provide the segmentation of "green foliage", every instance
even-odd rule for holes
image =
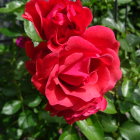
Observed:
[[[42,40],[36,32],[32,23],[32,22],[25,20],[24,21],[24,28],[27,35],[29,37],[34,41],[39,42],[43,41]]]
[[[31,95],[29,97],[25,98],[25,101],[24,101],[26,105],[27,105],[32,108],[36,107],[40,104],[42,100],[40,96],[36,96],[35,94]]]
[[[24,3],[20,1],[12,1],[12,2],[5,4],[7,5],[3,8],[0,8],[0,13],[10,13],[16,10],[22,6],[24,5]]]
[[[140,125],[138,125],[132,122],[128,121],[126,121],[120,128],[120,132],[123,138],[129,140],[139,140],[140,134]]]
[[[80,129],[82,133],[86,136],[88,140],[103,140],[104,138],[104,133],[99,121],[97,117],[95,115],[93,116],[92,117],[87,119],[87,120],[80,121],[76,123]]]
[[[111,116],[107,115],[100,115],[100,120],[103,127],[104,132],[112,133],[116,131],[117,131],[118,127],[117,121],[115,117],[114,119],[114,117],[110,115]]]
[[[107,101],[107,107],[105,111],[104,112],[104,113],[111,114],[116,114],[117,112],[115,108],[115,106],[112,100],[111,100],[107,98],[106,97]]]
[[[35,120],[35,116],[33,116],[33,113],[31,111],[27,110],[25,111],[20,113],[19,116],[18,120],[18,124],[21,129],[25,129],[36,126],[37,124]]]
[[[127,4],[133,1],[131,0],[118,0],[118,4],[120,5],[125,4]]]
[[[130,111],[132,116],[133,116],[136,121],[140,123],[140,106],[138,106],[134,105],[131,109]]]
[[[20,36],[20,34],[16,32],[11,31],[6,28],[0,28],[0,33],[8,37],[16,37]]]
[[[8,115],[12,115],[16,113],[21,107],[21,101],[15,100],[8,102],[3,106],[2,110],[2,114]]]
[[[76,130],[70,126],[71,127],[67,128],[59,138],[59,140],[80,140],[80,136],[78,135]]]
[[[119,54],[121,61],[121,67],[123,74],[123,76],[114,89],[106,94],[106,98],[108,102],[107,109],[104,111],[96,114],[85,120],[76,122],[73,126],[66,124],[63,118],[50,116],[49,113],[44,110],[45,105],[47,101],[33,86],[30,81],[30,76],[25,68],[24,62],[27,60],[23,48],[18,48],[15,44],[15,40],[17,36],[25,35],[26,31],[27,36],[31,37],[36,44],[41,41],[32,23],[22,19],[21,16],[24,10],[24,7],[26,0],[17,0],[6,4],[4,8],[0,8],[1,20],[10,23],[9,27],[5,26],[4,22],[1,21],[0,32],[5,37],[9,37],[4,41],[0,42],[0,74],[1,78],[0,83],[0,125],[0,140],[139,140],[140,138],[140,31],[140,18],[137,13],[140,13],[140,4],[139,0],[131,1],[133,0],[119,0],[117,5],[119,10],[115,8],[113,0],[82,0],[83,4],[91,9],[94,15],[94,19],[91,25],[103,25],[112,28],[115,32],[117,38],[120,42],[120,49]]]
[[[108,18],[103,18],[102,23],[102,25],[109,27],[116,30],[120,32],[124,32],[125,30],[124,26],[125,27],[124,25],[125,24],[119,21],[117,24],[113,18],[106,17]]]

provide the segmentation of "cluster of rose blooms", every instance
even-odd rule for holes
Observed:
[[[115,38],[115,36],[112,30],[106,27],[102,26],[94,26],[88,27],[93,19],[92,13],[89,8],[83,7],[80,0],[73,1],[71,0],[31,0],[26,3],[25,10],[23,18],[32,22],[36,31],[43,41],[39,43],[39,45],[35,47],[31,40],[27,40],[25,46],[27,56],[30,58],[26,63],[26,67],[32,76],[31,80],[32,82],[39,92],[43,94],[47,98],[48,102],[46,106],[46,110],[50,111],[51,115],[63,116],[68,123],[71,124],[78,120],[82,120],[95,113],[106,109],[107,103],[106,99],[104,98],[104,94],[115,86],[116,82],[121,78],[120,62],[118,56],[119,42]]]

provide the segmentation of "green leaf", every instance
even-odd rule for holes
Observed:
[[[136,56],[140,56],[140,49],[139,49],[135,52],[136,54]]]
[[[82,0],[82,5],[85,6],[89,7],[93,5],[92,4],[97,0]]]
[[[7,2],[6,7],[2,8],[0,8],[0,13],[9,13],[14,11],[24,5],[24,3],[20,1],[13,1],[8,3]]]
[[[123,140],[123,138],[121,136],[116,139],[118,140]],[[114,138],[113,140],[115,140]]]
[[[1,134],[0,135],[0,140],[4,140],[5,139],[5,135]]]
[[[4,44],[0,44],[0,53],[3,53],[5,50],[5,45]]]
[[[36,139],[32,137],[28,137],[27,140],[34,140]]]
[[[65,130],[63,133],[62,135],[61,133],[61,137],[60,135],[59,140],[80,140],[80,138],[74,129],[75,128],[70,128],[69,130]]]
[[[102,112],[109,114],[116,114],[117,112],[117,111],[113,102],[113,101],[107,98],[106,97],[107,101],[107,104],[108,102],[106,110]]]
[[[116,23],[113,18],[107,17],[108,18],[104,18],[102,21],[102,24],[105,26],[109,27],[113,29],[115,29],[120,32],[124,32],[125,27],[124,29],[124,23],[123,23],[119,21]]]
[[[2,114],[8,115],[12,115],[16,113],[18,110],[19,112],[20,107],[21,109],[21,103],[22,105],[21,101],[17,100],[13,100],[15,101],[10,101],[5,104],[2,109]]]
[[[139,140],[140,136],[140,125],[135,124],[129,121],[125,122],[120,128],[120,132],[123,138],[127,140]]]
[[[46,111],[40,111],[39,114],[39,119],[42,120],[48,121],[46,122],[48,123],[55,123],[62,124],[66,124],[65,120],[61,117],[54,116],[50,116],[48,112]]]
[[[11,97],[16,95],[17,93],[16,89],[13,89],[8,87],[2,90],[3,95],[8,96],[6,97]]]
[[[130,109],[132,110],[130,110],[132,117],[133,115],[134,119],[140,123],[140,107],[135,105]]]
[[[140,105],[140,87],[136,87],[133,93],[133,95],[132,93],[130,97],[129,100],[138,105]]]
[[[128,52],[132,52],[132,46],[130,46],[126,39],[119,39],[120,44],[122,49]]]
[[[15,32],[8,30],[10,29],[4,28],[0,28],[0,33],[8,37],[17,37],[21,35],[20,33]]]
[[[123,115],[124,114],[127,112],[129,112],[133,104],[129,103],[131,102],[126,101],[122,101],[118,100],[117,102],[119,106],[120,111]]]
[[[115,140],[111,137],[107,137],[109,136],[105,137],[105,140]],[[118,140],[118,139],[117,138],[117,140]]]
[[[132,81],[128,80],[129,79],[124,79],[123,83],[122,84],[122,95],[125,97],[129,97],[131,94],[133,85],[132,87]]]
[[[100,115],[100,117],[101,123],[105,132],[115,132],[118,128],[118,126],[116,120],[109,115]]]
[[[24,21],[23,17],[22,19],[22,15],[24,12],[24,8],[21,8],[14,12],[14,15],[16,15],[16,19],[19,20]]]
[[[126,4],[132,2],[132,0],[118,0],[118,4],[121,5]]]
[[[33,41],[37,42],[41,42],[42,40],[37,33],[32,23],[33,22],[27,21],[29,20],[24,20],[24,29],[28,37],[30,37]]]
[[[130,46],[135,46],[140,43],[140,37],[137,36],[133,34],[127,34],[126,39]]]
[[[20,113],[18,120],[18,124],[20,128],[25,129],[36,126],[37,124],[35,118],[32,113],[31,111],[27,110],[23,111],[25,112]]]
[[[76,123],[80,129],[83,134],[85,135],[88,140],[104,140],[104,135],[103,130],[97,118],[98,117],[92,116],[92,118],[93,119],[89,118],[86,120],[76,122]]]
[[[41,102],[42,101],[41,97],[35,94],[33,95],[28,96],[30,97],[25,98],[25,104],[26,104],[30,107],[34,107],[38,106]]]
[[[7,130],[6,131],[9,139],[12,138],[15,140],[19,140],[19,139],[22,135],[23,131],[21,129],[11,128],[7,128]]]
[[[102,20],[102,24],[108,26],[109,27],[113,27],[114,28],[115,27],[116,29],[116,24],[114,20],[108,17],[106,18],[105,18]]]

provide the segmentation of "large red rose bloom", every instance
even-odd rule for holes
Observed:
[[[119,43],[115,38],[114,34],[111,29],[101,26],[95,26],[88,28],[82,36],[76,36],[70,37],[64,49],[58,53],[54,52],[47,54],[41,58],[37,58],[35,61],[35,72],[32,77],[32,81],[36,88],[46,96],[48,100],[48,104],[45,110],[49,110],[53,116],[54,115],[63,116],[69,124],[71,124],[78,120],[84,119],[100,110],[103,111],[106,107],[107,102],[104,97],[104,95],[107,91],[112,89],[115,85],[118,80],[120,79],[122,74],[120,68],[120,62],[118,56]],[[30,70],[29,66],[28,68],[29,72]]]
[[[49,1],[43,0],[31,0],[26,4],[25,11],[25,12],[22,17],[32,22],[37,32],[43,40],[47,40],[48,42],[48,47],[53,51],[59,50],[68,39],[71,36],[75,35],[79,35],[83,33],[88,25],[91,23],[92,19],[92,15],[91,11],[87,8],[86,7],[82,7],[80,0],[78,0],[74,2],[70,0],[47,0]]]

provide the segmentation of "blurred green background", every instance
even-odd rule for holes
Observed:
[[[63,118],[54,117],[50,117],[49,113],[44,110],[44,107],[46,103],[45,97],[41,96],[37,90],[33,86],[30,81],[30,76],[25,68],[24,63],[28,58],[26,56],[23,48],[20,48],[15,45],[15,41],[18,36],[26,36],[24,29],[23,19],[21,18],[21,14],[23,13],[26,0],[19,0],[14,1],[10,0],[1,0],[0,3],[0,72],[0,140],[140,140],[140,0],[82,0],[83,5],[89,7],[93,11],[94,19],[91,25],[103,25],[112,28],[121,44],[119,54],[121,61],[121,66],[123,73],[123,77],[112,91],[109,91],[106,95],[108,102],[108,108],[103,112],[99,112],[86,120],[80,121],[72,125],[67,125]]]

